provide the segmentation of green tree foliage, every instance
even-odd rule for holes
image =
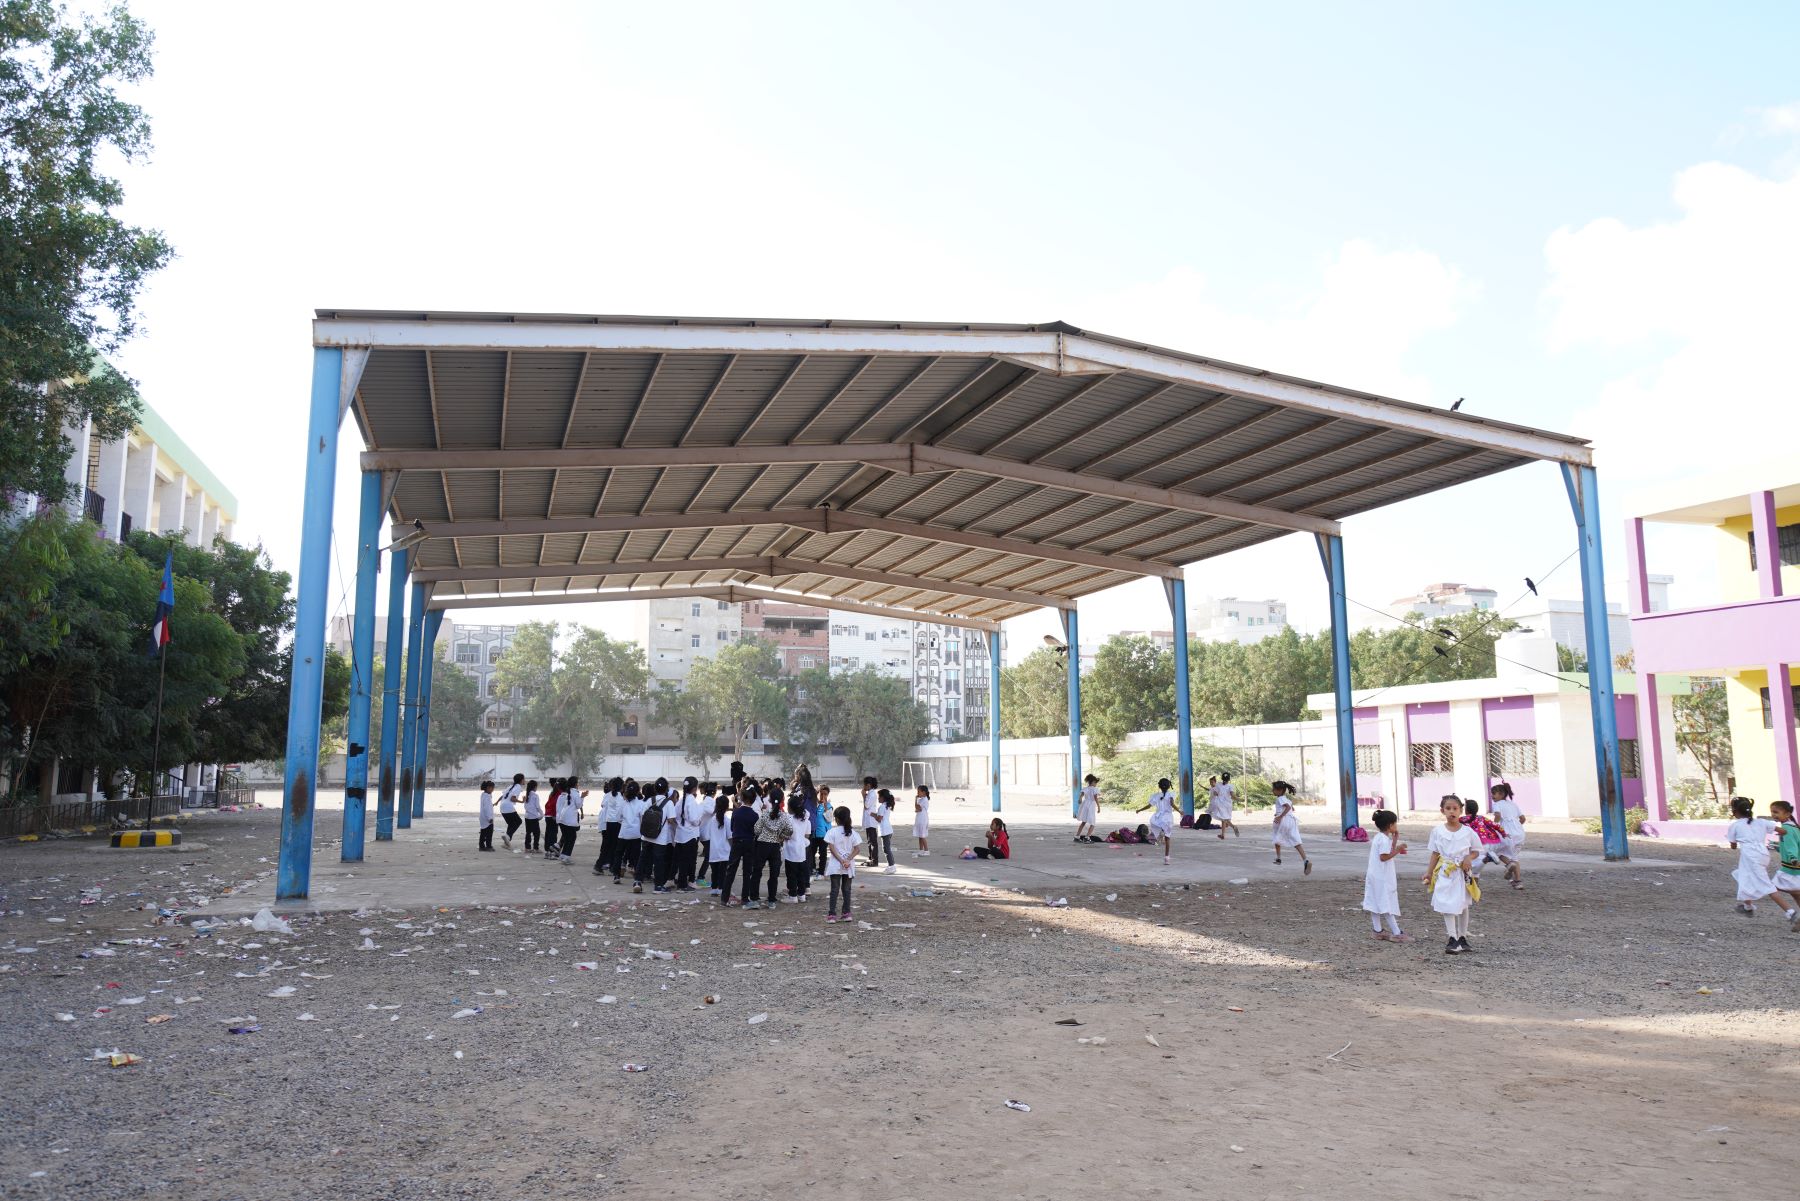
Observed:
[[[854,671],[826,677],[813,683],[818,689],[817,708],[831,732],[832,742],[841,747],[851,764],[854,779],[868,774],[897,777],[906,748],[924,739],[929,731],[929,716],[924,705],[912,699],[908,682],[884,675],[869,665]]]
[[[1352,678],[1354,687],[1361,689],[1493,677],[1496,672],[1495,643],[1499,635],[1518,628],[1517,623],[1486,612],[1469,612],[1427,621],[1414,614],[1413,624],[1385,630],[1364,629],[1356,632],[1351,639]]]
[[[686,761],[695,765],[702,777],[711,777],[711,762],[720,758],[720,737],[726,718],[710,705],[710,698],[699,692],[683,689],[673,681],[662,681],[653,701],[656,721],[674,730]]]
[[[482,722],[485,710],[475,677],[450,661],[449,647],[439,647],[433,673],[427,751],[427,768],[437,776],[461,764],[485,737]],[[379,748],[380,716],[378,703],[371,708],[371,746]],[[378,665],[373,679],[382,680]],[[374,698],[379,701],[378,688]]]
[[[576,626],[565,650],[557,650],[558,623],[534,622],[521,626],[495,668],[493,685],[504,694],[518,688],[524,701],[513,722],[516,734],[537,740],[536,765],[545,771],[566,763],[575,775],[592,776],[603,760],[607,737],[628,709],[646,695],[649,675],[641,647],[617,641],[594,629]]]
[[[142,109],[120,97],[119,87],[140,83],[151,75],[151,32],[121,5],[77,20],[49,0],[0,0],[0,282],[0,487],[60,499],[70,490],[61,470],[71,449],[63,425],[89,418],[97,435],[108,440],[128,433],[140,412],[133,381],[108,368],[95,368],[96,356],[114,352],[134,331],[136,298],[147,276],[167,262],[172,252],[159,232],[127,225],[114,212],[124,202],[122,187],[103,170],[109,164],[141,158],[149,149],[150,129]]]
[[[1692,677],[1689,695],[1675,697],[1672,702],[1675,740],[1679,749],[1695,758],[1706,772],[1708,789],[1715,805],[1720,799],[1719,784],[1733,769],[1727,690],[1722,679],[1711,677]]]
[[[782,665],[777,647],[760,639],[747,638],[723,647],[714,657],[697,662],[690,673],[685,692],[693,697],[686,711],[689,720],[696,723],[692,737],[703,737],[708,722],[715,740],[722,730],[734,746],[734,757],[742,760],[746,741],[754,727],[762,726],[767,734],[779,740],[787,717],[788,693],[782,678]],[[690,737],[684,733],[681,740],[687,745]]]
[[[831,707],[837,695],[834,679],[827,668],[819,667],[806,670],[784,681],[788,699],[788,711],[782,728],[779,754],[784,772],[791,773],[801,764],[813,766],[830,747],[833,735]]]
[[[1105,805],[1133,809],[1143,804],[1154,791],[1160,778],[1177,779],[1177,749],[1170,745],[1139,748],[1123,752],[1097,765],[1093,770],[1100,778],[1101,801]],[[1198,806],[1205,807],[1204,782],[1209,776],[1230,772],[1240,808],[1254,809],[1272,807],[1274,799],[1269,780],[1255,775],[1239,774],[1240,755],[1238,751],[1197,740],[1192,744]]]
[[[147,782],[153,751],[159,660],[151,651],[150,631],[161,583],[160,562],[155,569],[139,554],[96,538],[92,526],[52,511],[0,531],[0,571],[20,570],[20,563],[30,563],[21,602],[7,601],[26,613],[25,636],[9,638],[0,670],[0,709],[11,796],[18,797],[21,784],[39,765],[58,757],[97,767],[105,781],[122,769]],[[201,760],[232,684],[245,671],[244,641],[217,608],[205,583],[178,575],[163,691],[160,766]],[[53,623],[37,616],[47,609],[57,614]]]
[[[1092,669],[1082,681],[1083,725],[1091,752],[1102,759],[1112,755],[1126,735],[1134,731],[1171,728],[1175,721],[1174,660],[1172,652],[1159,649],[1148,637],[1113,636],[1101,646]]]
[[[1042,647],[1028,655],[1019,663],[1003,669],[1001,676],[1000,716],[1002,737],[1023,738],[1068,735],[1067,695],[1066,691],[1067,671],[1065,657],[1048,647]]]
[[[1589,670],[1589,661],[1587,655],[1581,650],[1558,643],[1556,647],[1558,663],[1556,668],[1560,672],[1581,673]]]

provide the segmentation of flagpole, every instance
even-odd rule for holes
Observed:
[[[147,800],[145,829],[149,830],[153,826],[154,804],[157,793],[160,750],[160,734],[162,717],[167,641],[159,647],[159,681],[153,747],[152,770],[150,780],[150,794]]]

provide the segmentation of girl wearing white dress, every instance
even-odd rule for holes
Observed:
[[[1400,929],[1396,858],[1407,853],[1407,845],[1397,838],[1397,814],[1386,810],[1379,810],[1371,815],[1377,832],[1371,840],[1366,872],[1362,908],[1370,914],[1375,939],[1403,943],[1414,941]],[[1383,929],[1384,919],[1388,929]]]
[[[857,855],[859,849],[857,837],[851,826],[851,814],[848,807],[838,807],[833,814],[835,824],[826,837],[828,859],[827,866],[827,877],[830,890],[827,923],[852,919],[852,896],[851,887],[855,876]],[[842,913],[838,910],[842,896]]]
[[[893,830],[893,814],[896,802],[892,792],[886,789],[880,789],[878,793],[877,815],[880,844],[886,855],[885,874],[895,874],[897,870],[892,846]]]
[[[1151,837],[1162,844],[1165,865],[1170,864],[1170,841],[1176,821],[1175,810],[1179,798],[1171,790],[1171,782],[1167,777],[1158,780],[1158,789],[1144,806],[1138,808],[1135,812],[1154,811],[1148,824]]]
[[[914,802],[915,815],[913,825],[913,834],[919,843],[915,857],[928,857],[930,853],[928,845],[930,792],[928,787],[922,784],[917,786]]]
[[[861,817],[861,827],[866,840],[869,859],[867,866],[874,869],[880,865],[880,805],[877,777],[865,776],[863,780],[863,797]]]
[[[1077,813],[1078,828],[1074,839],[1076,843],[1104,841],[1097,834],[1097,822],[1099,795],[1097,786],[1099,782],[1097,775],[1090,773],[1085,777],[1084,786],[1080,791]]]
[[[1291,847],[1300,855],[1303,865],[1303,875],[1310,875],[1313,866],[1305,851],[1294,806],[1292,786],[1283,781],[1277,781],[1271,786],[1276,798],[1273,821],[1273,841],[1276,865],[1282,864],[1282,851],[1284,847]]]
[[[1235,799],[1235,793],[1230,782],[1229,772],[1222,774],[1218,782],[1209,783],[1208,813],[1219,827],[1218,837],[1222,840],[1226,837],[1225,832],[1229,828],[1235,836],[1241,836],[1241,831],[1233,822],[1233,807]]]
[[[1747,916],[1755,916],[1755,903],[1777,894],[1768,870],[1769,856],[1768,840],[1780,830],[1775,822],[1754,817],[1754,804],[1749,798],[1738,797],[1731,800],[1731,809],[1734,819],[1729,825],[1727,833],[1731,848],[1739,853],[1738,865],[1732,874],[1737,884],[1737,910]]]
[[[1500,854],[1502,860],[1509,860],[1505,875],[1515,889],[1523,889],[1521,853],[1525,835],[1524,826],[1526,819],[1521,809],[1514,799],[1511,785],[1501,781],[1490,788],[1490,810],[1505,835]]]
[[[1474,950],[1467,940],[1471,902],[1472,863],[1480,856],[1480,843],[1474,832],[1462,824],[1463,803],[1459,797],[1450,794],[1441,799],[1440,809],[1445,821],[1433,830],[1428,845],[1432,858],[1422,881],[1430,887],[1432,908],[1444,917],[1448,938],[1445,954],[1467,953]]]

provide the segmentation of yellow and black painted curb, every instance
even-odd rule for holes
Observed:
[[[178,846],[181,842],[181,831],[173,829],[161,829],[159,830],[137,830],[117,832],[112,835],[111,844],[113,848],[149,848]]]

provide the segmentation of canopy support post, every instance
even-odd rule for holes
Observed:
[[[427,586],[414,580],[410,588],[410,602],[407,613],[406,678],[401,714],[400,753],[401,766],[396,804],[397,826],[402,829],[410,829],[413,816],[412,800],[415,774],[416,736],[422,661],[421,650]]]
[[[406,603],[410,552],[404,548],[390,550],[389,609],[386,629],[376,841],[393,840],[401,718],[400,707],[406,626]]]
[[[342,862],[361,862],[364,857],[367,799],[370,757],[368,741],[370,719],[376,587],[380,560],[379,537],[382,521],[381,499],[382,479],[378,473],[364,473],[361,483],[352,644],[351,689],[347,722],[346,768],[341,853]]]
[[[1330,588],[1331,644],[1341,829],[1346,833],[1359,824],[1355,752],[1354,716],[1343,544],[1341,535],[1317,535],[1319,550]]]
[[[1172,614],[1173,630],[1174,681],[1178,760],[1178,785],[1184,825],[1192,825],[1196,804],[1193,767],[1193,757],[1189,686],[1189,653],[1184,579],[1164,579],[1164,588]]]
[[[1623,804],[1622,762],[1620,758],[1609,621],[1604,587],[1602,547],[1596,473],[1592,466],[1563,463],[1562,470],[1580,540],[1578,559],[1580,565],[1588,659],[1588,678],[1604,855],[1609,862],[1629,859]]]
[[[1070,737],[1069,762],[1071,789],[1071,816],[1079,815],[1080,793],[1083,786],[1079,632],[1077,609],[1072,605],[1061,610],[1066,657],[1069,739]]]

